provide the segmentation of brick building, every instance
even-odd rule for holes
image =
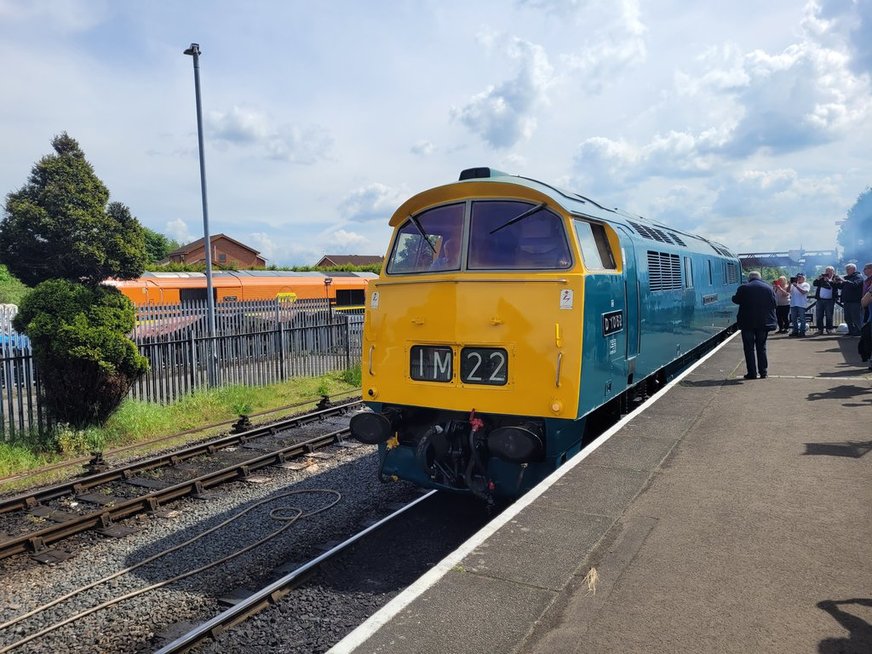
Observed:
[[[324,255],[315,266],[320,268],[323,267],[333,267],[345,265],[351,265],[360,266],[377,264],[381,264],[383,260],[383,256],[373,255]]]
[[[210,237],[211,244],[212,264],[244,269],[261,268],[266,267],[266,259],[260,255],[258,251],[221,233]],[[205,262],[204,238],[202,238],[177,249],[167,255],[167,262],[196,264]]]

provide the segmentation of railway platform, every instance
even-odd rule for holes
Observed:
[[[769,378],[746,381],[741,342],[738,334],[656,396],[656,400],[626,418],[599,439],[597,449],[570,461],[338,644],[330,652],[380,653],[625,653],[872,652],[872,373],[857,355],[857,338],[829,336],[790,339],[774,334],[769,341]]]

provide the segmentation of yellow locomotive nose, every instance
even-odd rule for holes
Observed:
[[[572,303],[563,302],[563,296],[582,298],[583,279],[549,271],[536,274],[495,273],[434,279],[412,284],[405,280],[381,280],[375,284],[379,294],[378,308],[368,311],[364,333],[364,396],[368,400],[413,406],[425,406],[463,412],[473,407],[484,413],[575,419],[578,399],[573,393],[580,377],[583,303],[578,299]],[[528,311],[519,311],[518,306],[530,307]]]

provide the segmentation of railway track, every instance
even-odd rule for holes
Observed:
[[[407,512],[437,493],[434,489],[398,509],[389,515],[348,538],[317,557],[301,565],[283,577],[258,590],[242,601],[218,615],[194,628],[158,650],[155,654],[174,654],[187,651],[206,641],[215,640],[220,634],[254,616],[269,607],[274,605],[303,582],[317,567],[341,555],[352,546],[364,539],[377,530],[396,520]]]
[[[156,636],[179,624],[196,624],[220,614],[237,589],[246,586],[263,587],[297,569],[297,584],[321,562],[331,560],[342,550],[333,544],[353,533],[360,539],[376,530],[371,525],[396,511],[396,501],[405,504],[421,495],[419,491],[402,484],[381,485],[373,476],[374,461],[369,447],[331,447],[332,458],[315,471],[274,468],[270,484],[235,484],[209,502],[187,501],[174,519],[151,521],[145,530],[122,540],[101,540],[83,556],[48,567],[22,566],[11,559],[4,563],[4,587],[0,589],[0,653],[16,651],[125,652],[153,651],[170,639]],[[282,590],[273,588],[275,599]]]
[[[55,562],[67,557],[65,553],[49,549],[50,545],[76,534],[98,528],[104,535],[121,536],[127,531],[116,522],[146,511],[157,512],[161,506],[185,496],[202,496],[208,489],[229,481],[249,478],[253,472],[270,465],[277,465],[332,444],[343,442],[349,431],[345,428],[304,440],[293,438],[268,444],[261,441],[268,436],[274,437],[311,423],[341,416],[361,405],[358,401],[320,410],[146,459],[130,463],[53,486],[39,489],[0,500],[0,516],[6,517],[2,528],[8,533],[0,535],[0,559],[28,552],[41,562]],[[16,513],[25,520],[54,523],[39,529],[25,528],[11,524],[7,516]],[[194,467],[186,464],[199,458],[212,458],[213,468],[198,475]],[[171,481],[159,478],[155,471],[184,472],[185,479]],[[216,460],[218,453],[232,454],[232,462]],[[71,507],[98,507],[71,512]]]
[[[107,450],[104,455],[107,459],[124,455],[169,441],[174,441],[187,436],[203,433],[215,428],[235,426],[239,419],[229,419],[150,439],[139,441]],[[37,478],[75,466],[87,466],[93,460],[93,456],[82,456],[11,474],[0,477],[0,487],[14,482],[23,483],[32,478]],[[333,402],[338,406],[350,402],[351,393],[345,392],[331,396],[323,395],[320,401],[311,400],[247,415],[250,419],[263,417],[282,412],[286,412],[315,404],[320,408]]]

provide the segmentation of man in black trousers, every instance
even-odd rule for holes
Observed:
[[[739,306],[737,324],[741,331],[747,370],[744,378],[749,380],[758,378],[758,370],[760,379],[767,377],[768,365],[766,342],[769,331],[776,330],[776,297],[770,285],[762,281],[760,273],[752,270],[748,276],[748,282],[740,286],[731,301]]]

